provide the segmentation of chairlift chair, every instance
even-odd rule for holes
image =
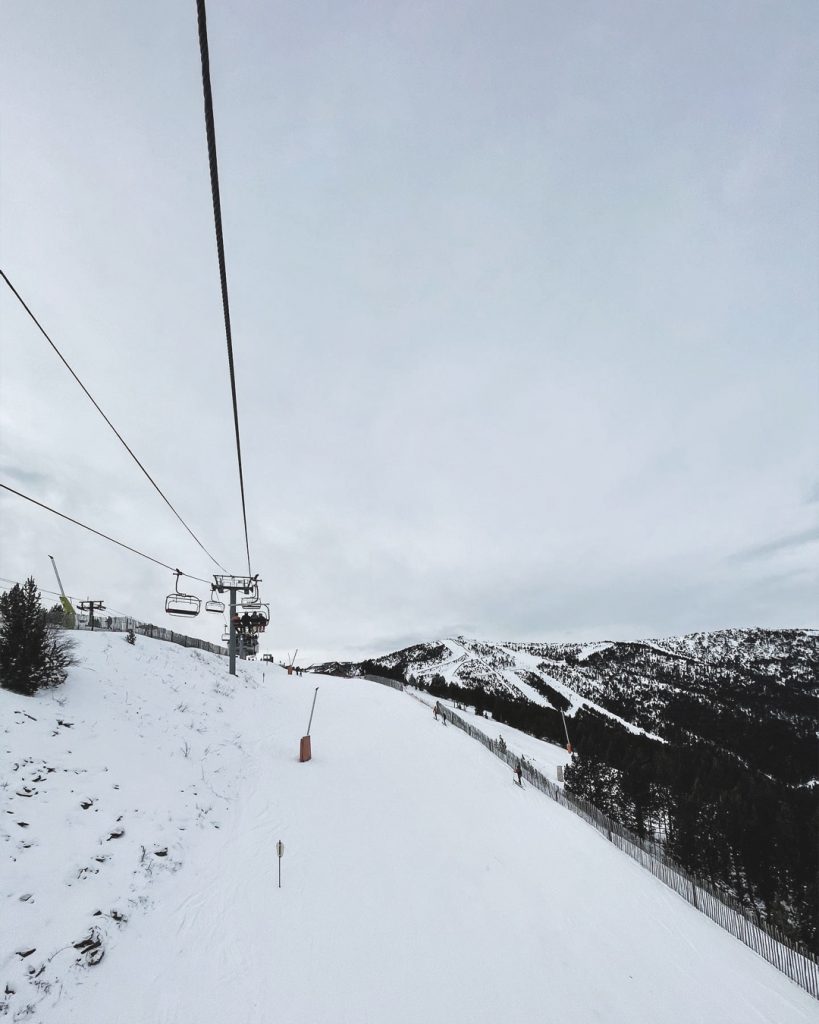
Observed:
[[[212,592],[210,600],[207,601],[205,605],[205,611],[215,613],[224,614],[225,610],[225,603],[214,596],[216,595]]]
[[[269,604],[263,605],[259,603],[258,609],[250,610],[246,608],[238,609],[234,618],[234,625],[237,633],[245,637],[254,637],[258,634],[264,632],[269,622]]]
[[[270,616],[269,609],[269,604],[263,604],[259,603],[258,609],[253,611],[252,616],[256,620],[250,623],[250,630],[253,635],[264,633],[269,623]]]
[[[175,591],[166,597],[165,606],[165,612],[170,615],[185,617],[195,617],[200,613],[201,605],[201,600],[195,595],[179,592],[179,579],[182,574],[177,568],[176,572]]]
[[[255,583],[252,590],[247,594],[240,598],[240,607],[245,610],[258,610],[261,606],[259,592],[258,583]]]

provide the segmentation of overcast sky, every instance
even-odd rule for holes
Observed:
[[[456,633],[491,639],[616,639],[734,626],[816,626],[819,540],[816,107],[817,9],[811,2],[526,2],[437,0],[281,3],[209,0],[208,22],[252,559],[273,617],[262,649],[353,657]],[[220,561],[241,573],[244,546],[206,151],[194,0],[6,2],[0,44],[1,265],[75,369],[186,520]],[[206,577],[214,569],[145,480],[1,281],[0,480],[182,570]],[[221,619],[171,620],[162,609],[171,574],[3,492],[0,576],[54,586],[48,555],[55,555],[67,590],[155,623],[218,640]]]

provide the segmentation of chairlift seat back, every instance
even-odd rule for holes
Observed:
[[[201,606],[201,601],[197,596],[178,593],[167,595],[165,605],[165,610],[167,614],[186,617],[193,617],[199,614]]]

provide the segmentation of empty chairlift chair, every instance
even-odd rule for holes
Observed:
[[[211,592],[211,598],[205,603],[205,611],[215,613],[224,614],[225,610],[225,603],[217,598],[214,592]]]
[[[240,599],[240,606],[243,611],[254,611],[262,608],[259,595],[258,584],[254,584],[253,589],[247,594]]]
[[[184,617],[194,617],[200,613],[201,605],[201,600],[194,595],[180,592],[179,587],[179,578],[182,574],[180,570],[176,570],[175,591],[166,597],[165,610],[167,614]]]

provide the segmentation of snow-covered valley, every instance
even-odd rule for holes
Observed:
[[[815,1019],[815,1003],[806,993],[663,886],[572,814],[530,789],[517,789],[507,768],[467,736],[436,721],[427,707],[409,695],[357,678],[293,677],[271,664],[243,663],[231,679],[224,658],[141,638],[133,648],[118,635],[84,634],[78,637],[79,663],[64,686],[28,699],[0,690],[0,1016],[46,1024],[235,1022],[481,1022],[568,1019],[613,1022],[799,1022]],[[312,731],[314,759],[302,765],[297,756],[316,684],[319,691]],[[562,750],[543,743],[542,764],[562,764]],[[278,888],[276,844],[283,840],[282,887]],[[537,759],[536,740],[526,736],[526,756]],[[514,732],[500,730],[514,750]]]

